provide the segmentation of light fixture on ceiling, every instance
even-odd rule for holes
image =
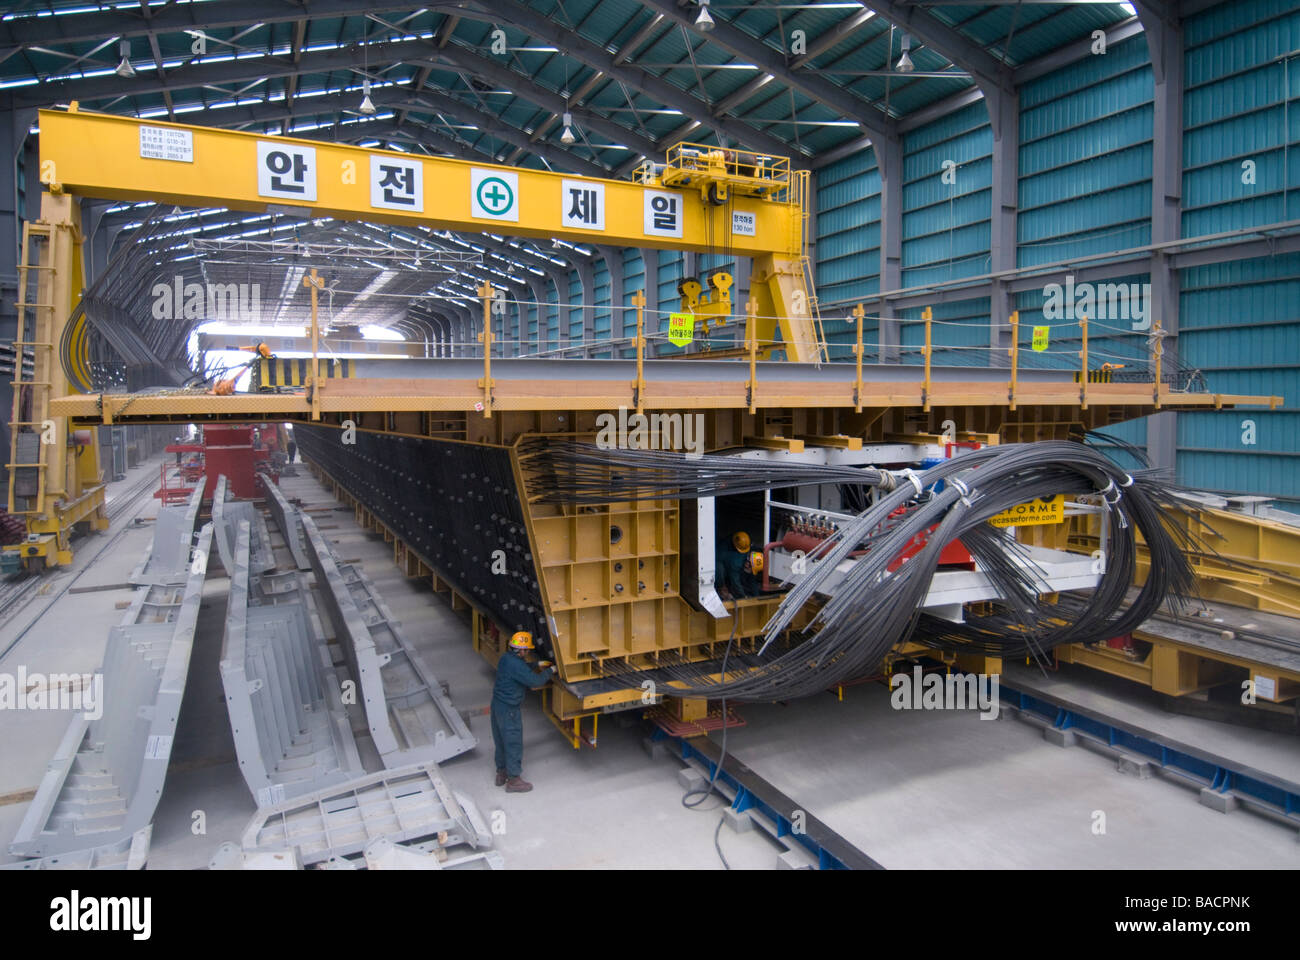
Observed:
[[[130,78],[135,76],[135,72],[129,60],[130,52],[130,42],[124,38],[120,44],[121,60],[115,71],[118,76],[125,78]]]
[[[363,82],[363,99],[359,107],[360,113],[368,116],[376,114],[376,109],[370,97],[370,81],[366,78]]]
[[[901,41],[902,51],[895,67],[896,71],[902,73],[911,73],[914,69],[914,65],[909,53],[911,45],[911,38],[909,34],[904,34]]]
[[[560,138],[561,142],[567,145],[574,143],[576,139],[572,129],[572,114],[567,111],[563,113],[562,121],[563,125],[563,131]]]
[[[715,23],[708,10],[710,0],[699,0],[700,10],[693,25],[701,32],[709,32],[713,30]]]

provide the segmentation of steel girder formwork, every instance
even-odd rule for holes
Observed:
[[[503,639],[516,630],[529,630],[560,666],[562,681],[554,711],[566,720],[579,710],[640,701],[639,680],[610,684],[606,667],[653,669],[657,654],[674,651],[694,661],[721,657],[732,623],[692,606],[682,595],[681,545],[695,538],[682,536],[679,500],[628,502],[603,506],[563,507],[526,502],[513,448],[357,430],[354,443],[343,444],[339,429],[299,424],[295,431],[305,458],[318,465],[444,581],[473,604],[495,625],[496,643],[476,637],[484,654],[494,660]],[[758,599],[741,604],[737,639],[757,636],[778,602]],[[599,679],[599,693],[576,685]]]
[[[33,870],[143,870],[149,854],[152,831],[152,823],[137,831],[129,837],[109,844],[35,859],[28,859],[0,865],[0,870],[28,871]]]
[[[419,762],[441,762],[474,748],[478,742],[431,670],[424,664],[368,578],[355,565],[339,563],[311,518],[303,516],[301,521],[320,599],[361,694],[370,733],[385,766],[391,768]]]
[[[49,764],[9,851],[17,856],[50,857],[123,843],[151,822],[163,788],[189,668],[194,635],[211,544],[212,524],[203,526],[185,580],[180,584],[151,584],[139,588],[120,625],[111,629],[102,669],[102,715],[94,720],[81,715],[73,720]]]
[[[273,569],[276,565],[265,519],[253,503],[246,501],[228,501],[229,487],[225,474],[218,477],[214,490],[211,510],[216,542],[222,563],[229,575],[233,576],[235,542],[240,524],[246,522],[250,524],[250,551],[248,559],[252,572],[260,574]]]
[[[240,769],[260,808],[364,774],[325,639],[315,632],[310,594],[301,575],[293,574],[297,589],[260,597],[257,580],[250,576],[250,524],[241,520],[235,544],[220,670]]]
[[[384,838],[395,844],[434,836],[442,848],[465,843],[475,849],[491,847],[492,836],[472,800],[447,786],[435,763],[422,763],[382,771],[334,788],[329,788],[258,811],[249,822],[240,841],[245,853],[292,851],[303,864],[308,865],[363,852],[372,842]]]
[[[262,484],[267,505],[293,557],[297,569],[303,571],[310,570],[310,561],[305,547],[300,512],[290,504],[278,485],[262,474]]]
[[[529,630],[536,637],[548,637],[536,569],[508,448],[357,431],[354,444],[343,444],[338,429],[302,424],[294,430],[304,457],[320,466],[464,596],[490,612],[504,630]]]
[[[163,507],[158,511],[152,545],[128,578],[131,584],[171,584],[183,582],[187,579],[194,533],[203,497],[203,490],[201,485],[195,489],[184,507]]]

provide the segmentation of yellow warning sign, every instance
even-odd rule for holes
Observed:
[[[691,343],[694,337],[695,319],[693,313],[672,313],[669,317],[669,341],[676,346],[683,347]]]
[[[1050,326],[1036,326],[1033,328],[1032,349],[1037,352],[1041,352],[1046,350],[1049,344]]]
[[[988,522],[997,527],[1025,525],[1042,525],[1059,524],[1065,520],[1064,512],[1065,500],[1064,494],[1036,499],[1016,506],[991,517]]]

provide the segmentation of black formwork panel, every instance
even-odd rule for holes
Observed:
[[[507,634],[528,629],[549,651],[549,633],[509,452],[505,448],[355,430],[355,443],[343,444],[341,429],[310,424],[295,424],[294,432],[302,455],[320,466],[450,585],[490,615]],[[493,573],[495,551],[503,551],[505,572]],[[497,554],[496,569],[503,567]]]

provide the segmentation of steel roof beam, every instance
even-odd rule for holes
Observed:
[[[857,95],[812,73],[802,74],[792,72],[791,64],[785,56],[764,42],[715,15],[715,28],[708,36],[709,40],[775,77],[787,86],[795,89],[859,124],[876,139],[896,140],[898,136],[896,122]],[[644,0],[646,6],[689,28],[694,26],[693,11],[678,7],[673,0]]]
[[[969,39],[957,29],[946,24],[911,4],[897,0],[871,0],[870,7],[880,16],[952,62],[968,71],[986,93],[995,88],[1011,94],[1015,92],[1014,72],[1012,68]]]
[[[174,68],[163,78],[155,71],[140,72],[134,77],[105,76],[45,83],[11,90],[0,104],[0,108],[18,109],[34,106],[42,107],[74,100],[91,101],[196,88],[212,85],[244,83],[299,74],[326,74],[341,70],[354,70],[368,63],[398,63],[420,56],[428,47],[427,42],[419,39],[386,42],[303,53],[296,62],[288,55],[243,58],[215,63],[188,63]]]
[[[539,39],[545,40],[572,57],[643,93],[664,105],[676,109],[735,141],[782,156],[794,154],[806,162],[806,157],[799,157],[792,144],[764,132],[748,124],[715,115],[710,105],[669,82],[627,62],[616,62],[616,56],[555,22],[550,17],[514,0],[496,0],[490,6],[503,20],[507,20]],[[659,4],[647,4],[657,9]]]
[[[377,109],[388,108],[402,113],[449,114],[506,143],[528,150],[554,166],[582,175],[607,178],[613,175],[609,168],[546,142],[534,143],[520,130],[470,104],[432,90],[403,94],[404,86],[371,91]],[[228,127],[244,123],[273,122],[293,117],[335,113],[356,107],[355,96],[350,93],[299,99],[288,105],[283,100],[207,111],[206,117],[214,118],[210,124]],[[491,157],[492,162],[502,162],[481,147],[456,141],[438,128],[419,123],[407,116],[403,124],[393,124],[392,131],[398,131],[408,123],[424,131],[438,134],[457,146],[459,155],[470,160],[473,156],[459,151],[472,149]],[[386,121],[364,121],[335,129],[383,129],[366,127],[370,123],[380,124]],[[314,132],[329,137],[328,130],[294,134],[311,138]],[[242,111],[233,117],[226,117],[227,111]]]
[[[454,42],[433,54],[464,69],[478,74],[487,80],[509,90],[533,104],[555,114],[572,113],[577,122],[641,153],[652,154],[659,150],[656,142],[616,122],[587,109],[572,104],[559,93],[548,90],[506,65],[478,55]]]
[[[393,10],[409,10],[415,5],[355,0],[311,0],[307,2],[269,2],[265,0],[224,0],[220,3],[169,4],[146,15],[129,9],[48,16],[16,17],[0,23],[0,47],[42,45],[99,41],[108,36],[135,37],[154,32],[175,32],[243,27],[255,23],[280,23],[308,17],[315,19],[337,18]],[[457,3],[435,3],[424,5],[427,10],[479,17]]]

